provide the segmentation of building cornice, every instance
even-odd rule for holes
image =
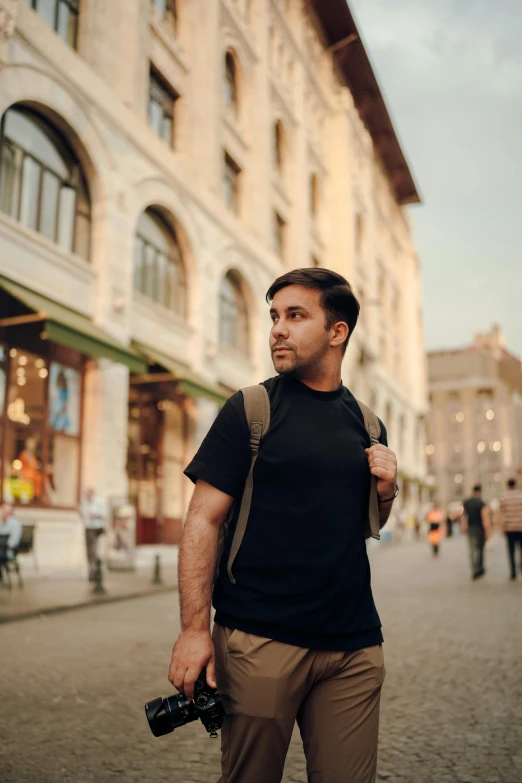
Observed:
[[[397,201],[401,205],[420,203],[421,200],[404,154],[402,150],[369,59],[350,9],[346,0],[305,0],[307,6],[319,24],[326,39],[326,43],[333,55],[340,73],[351,92],[357,109],[362,121],[371,135],[375,148],[383,163]]]

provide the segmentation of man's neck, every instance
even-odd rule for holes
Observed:
[[[338,372],[325,374],[324,376],[320,375],[295,376],[300,382],[312,389],[319,391],[326,392],[337,391],[341,385],[342,381],[340,368]]]

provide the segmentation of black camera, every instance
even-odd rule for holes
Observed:
[[[224,712],[220,698],[216,691],[208,686],[206,679],[206,669],[202,670],[194,686],[194,701],[190,701],[182,694],[175,695],[163,699],[159,697],[145,704],[145,712],[151,731],[155,737],[163,736],[173,731],[177,728],[199,719],[203,724],[212,738],[217,738],[217,731],[222,727]]]

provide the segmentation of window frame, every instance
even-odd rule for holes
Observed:
[[[250,343],[248,310],[241,279],[233,270],[229,270],[226,275],[222,278],[219,293],[219,344],[222,349],[239,353],[242,357],[248,357],[250,353]],[[223,338],[230,323],[235,324],[232,330],[234,337],[233,343]],[[227,291],[232,291],[234,296],[233,304],[227,296]],[[229,316],[233,312],[233,319]]]
[[[171,86],[151,62],[149,74],[148,105],[148,122],[149,126],[154,133],[159,138],[171,149],[176,149],[176,104],[179,98],[179,94]],[[162,124],[164,124],[166,119],[170,120],[170,132],[168,141],[163,133],[159,133],[153,124],[151,114],[151,104],[154,103],[159,106],[162,112]]]
[[[178,30],[179,19],[178,8],[176,0],[164,0],[164,10],[163,11],[158,7],[160,2],[163,2],[163,0],[151,0],[151,4],[162,20],[170,24],[175,34],[177,34]]]
[[[76,50],[78,45],[78,36],[80,12],[80,0],[53,0],[54,4],[54,22],[52,28],[59,36],[62,40]],[[75,20],[73,37],[72,41],[63,37],[59,31],[60,10],[64,5]],[[30,0],[31,7],[40,17],[44,22],[46,21],[39,11],[38,6],[41,0]]]
[[[228,48],[225,53],[223,68],[223,101],[226,108],[232,112],[237,117],[239,113],[239,98],[238,75],[238,70],[236,58],[233,52]]]
[[[90,261],[92,237],[91,202],[88,183],[80,161],[68,144],[66,140],[46,118],[22,105],[13,104],[2,115],[0,123],[0,179],[3,173],[3,162],[6,149],[11,149],[13,153],[14,198],[9,207],[9,211],[1,209],[3,213],[8,215],[19,223],[44,236],[66,252],[70,252],[80,256],[86,261]],[[23,115],[31,121],[48,139],[62,159],[65,167],[69,169],[69,177],[64,179],[61,174],[39,159],[31,152],[5,133],[6,117],[11,110]],[[25,160],[31,160],[38,168],[38,184],[36,196],[35,226],[27,226],[22,220],[22,207],[24,188]],[[54,237],[50,237],[41,227],[43,211],[43,199],[44,179],[46,174],[52,176],[58,183],[54,223]],[[74,191],[74,208],[71,239],[71,248],[64,247],[59,238],[63,225],[60,220],[60,211],[62,207],[62,195],[68,190]],[[88,223],[87,241],[85,253],[78,251],[78,240],[79,236],[78,225],[80,220]]]
[[[133,277],[133,289],[153,303],[162,307],[169,312],[184,320],[187,316],[187,278],[182,249],[175,230],[155,207],[148,207],[142,214],[148,214],[148,217],[157,223],[157,227],[164,232],[166,241],[169,245],[169,254],[165,253],[163,249],[158,247],[140,232],[138,223],[134,236]],[[166,303],[161,297],[161,289],[166,284],[162,281],[159,265],[161,259],[165,259],[173,273],[174,282],[170,297],[170,303]],[[154,264],[152,288],[154,296],[147,292],[147,255],[148,249],[152,250],[154,255],[153,266]],[[141,244],[140,264],[137,263],[138,254],[137,250]],[[141,282],[140,286],[136,284],[139,276]],[[175,294],[179,288],[179,295]]]

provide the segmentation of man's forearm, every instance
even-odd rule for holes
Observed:
[[[180,547],[178,573],[180,600],[181,631],[192,630],[202,631],[210,629],[210,612],[213,583],[217,559],[217,546],[219,534],[219,526],[206,520],[194,510],[189,510],[188,518],[183,531]]]

